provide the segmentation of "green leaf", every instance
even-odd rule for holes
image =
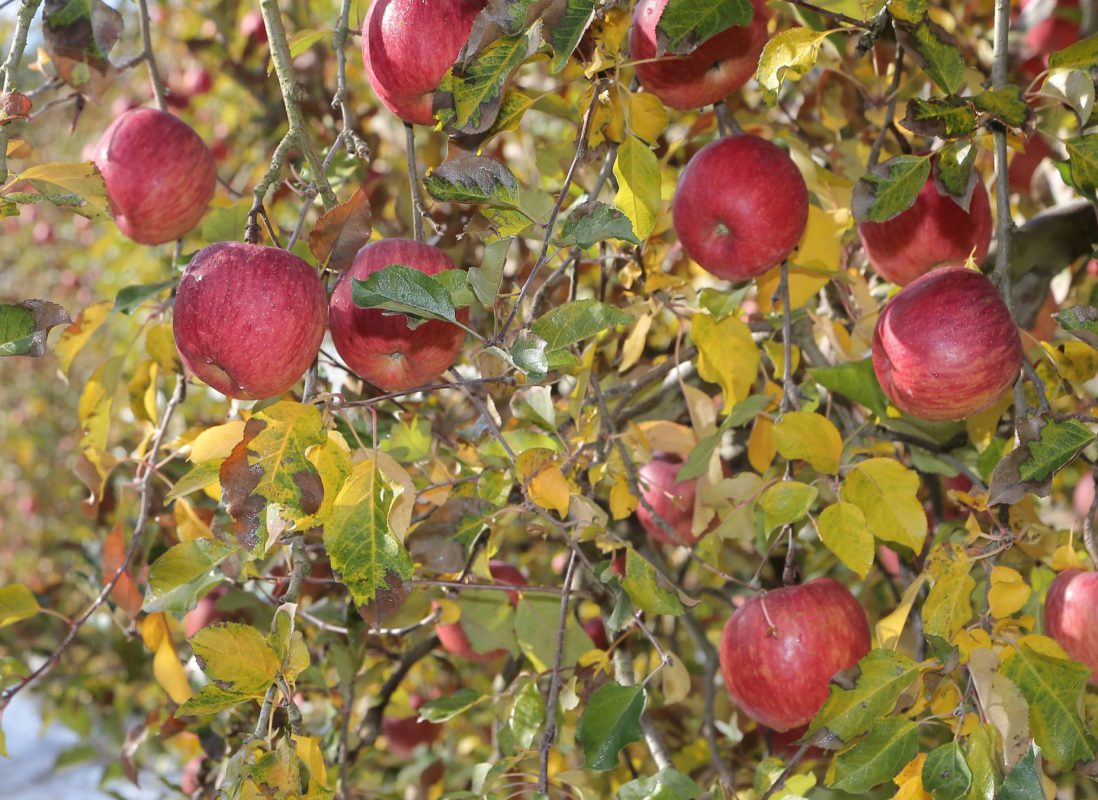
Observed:
[[[511,73],[536,49],[535,26],[523,34],[501,37],[481,50],[471,59],[463,63],[455,64],[442,80],[434,99],[435,115],[452,132],[470,134],[483,133],[491,127],[499,112],[504,86]]]
[[[1054,315],[1060,326],[1066,331],[1070,332],[1077,338],[1098,349],[1098,308],[1086,305],[1076,305],[1059,312]]]
[[[472,688],[462,688],[448,696],[435,699],[424,703],[419,710],[419,719],[433,723],[444,723],[463,713],[488,698]]]
[[[474,652],[481,654],[492,653],[499,650],[514,652],[517,648],[514,626],[515,618],[514,607],[506,593],[483,590],[468,590],[462,592],[457,602],[461,612],[460,624]]]
[[[1050,98],[1059,103],[1066,104],[1075,112],[1079,129],[1086,128],[1094,109],[1096,92],[1094,82],[1087,71],[1075,70],[1062,70],[1053,73],[1047,78],[1040,89],[1039,96]]]
[[[930,752],[924,763],[921,775],[924,788],[932,794],[935,800],[964,800],[972,783],[972,774],[959,743],[955,741],[939,746]]]
[[[946,35],[936,26],[928,22],[922,22],[916,26],[904,25],[897,25],[897,34],[902,44],[911,50],[917,61],[921,63],[928,76],[947,94],[956,94],[963,88],[965,64],[963,55],[957,46],[946,40]]]
[[[546,355],[546,341],[529,331],[521,331],[512,346],[509,354],[513,364],[526,375],[537,381],[545,377],[549,368],[549,362]]]
[[[979,177],[973,172],[976,156],[976,147],[969,141],[949,143],[939,151],[933,167],[935,181],[940,194],[948,194],[958,201],[967,212],[971,199],[971,191]]]
[[[481,266],[468,269],[468,281],[478,299],[484,305],[490,308],[494,305],[501,284],[503,271],[508,251],[513,240],[512,238],[504,238],[485,245]]]
[[[245,230],[251,205],[251,199],[246,199],[229,206],[211,208],[203,219],[200,232],[201,239],[209,243],[237,240]]]
[[[584,750],[584,767],[602,772],[612,769],[618,764],[620,750],[627,745],[640,740],[642,736],[640,720],[646,704],[647,694],[643,687],[629,687],[614,683],[608,683],[596,690],[589,699],[577,726],[576,735]]]
[[[570,302],[551,310],[536,320],[531,327],[533,333],[545,341],[545,351],[550,352],[565,349],[585,339],[592,337],[612,326],[626,324],[632,320],[631,316],[609,305],[593,299],[585,299]]]
[[[5,627],[35,616],[42,610],[34,596],[26,586],[16,583],[0,588],[0,628]]]
[[[834,759],[834,780],[830,785],[834,788],[852,794],[862,794],[881,784],[891,780],[917,755],[919,747],[917,724],[904,718],[891,717],[882,720],[875,725],[861,742],[851,749],[840,753]]]
[[[817,518],[817,527],[821,541],[842,563],[864,580],[873,564],[875,548],[875,540],[869,529],[865,516],[859,507],[851,503],[839,502],[826,507]]]
[[[780,32],[768,40],[760,56],[756,72],[756,77],[762,90],[766,103],[772,107],[776,104],[782,81],[787,78],[797,81],[813,69],[818,58],[820,48],[832,31],[816,31],[806,27],[793,27]]]
[[[1098,34],[1075,42],[1071,45],[1050,55],[1048,62],[1049,71],[1076,69],[1087,72],[1098,66]]]
[[[542,594],[527,594],[521,599],[516,609],[514,625],[518,646],[538,672],[547,672],[553,669],[556,653],[556,637],[560,614],[560,600],[557,596]],[[586,633],[570,615],[567,619],[561,665],[562,669],[568,669],[574,666],[580,657],[595,646]]]
[[[336,497],[327,523],[324,528],[323,539],[334,570],[342,583],[347,586],[357,604],[371,603],[379,590],[388,588],[392,582],[411,578],[412,561],[404,547],[393,534],[389,525],[389,513],[394,503],[404,490],[400,485],[388,479],[372,458],[357,464]]]
[[[642,241],[647,239],[655,229],[656,219],[662,203],[659,162],[655,154],[637,137],[629,135],[620,146],[613,170],[619,186],[613,203],[628,218],[637,237]]]
[[[377,308],[427,319],[438,319],[456,322],[456,312],[449,292],[445,286],[433,277],[405,265],[394,264],[370,275],[364,280],[353,280],[352,297],[354,304],[361,308]]]
[[[920,22],[926,17],[928,9],[928,4],[927,0],[887,0],[886,5],[893,17],[903,22],[912,24],[916,24]]]
[[[443,270],[431,277],[444,286],[450,296],[451,302],[455,309],[471,306],[477,299],[469,283],[467,271],[459,268]]]
[[[688,55],[706,41],[733,26],[746,26],[751,23],[754,13],[751,4],[745,0],[668,0],[657,24],[656,32],[657,44],[657,55]]]
[[[1014,647],[1003,663],[1001,673],[1016,685],[1030,706],[1030,722],[1035,740],[1049,760],[1062,770],[1071,770],[1080,762],[1091,761],[1095,756],[1095,739],[1087,732],[1081,713],[1083,697],[1090,673],[1089,668],[1073,661],[1053,657],[1034,650],[1025,643]]]
[[[929,159],[923,156],[898,156],[875,166],[860,179],[855,186],[853,200],[853,214],[858,221],[882,222],[892,218],[911,207],[914,203],[929,176],[931,167]]]
[[[113,310],[125,314],[130,314],[140,306],[143,302],[156,296],[175,285],[175,280],[168,280],[155,283],[129,286],[121,290],[117,293]]]
[[[332,37],[332,32],[326,30],[304,29],[295,32],[287,38],[291,58],[296,58],[306,52],[323,39]],[[268,65],[267,74],[271,75],[274,70],[274,63],[272,58]]]
[[[917,553],[922,551],[927,531],[927,518],[917,495],[920,484],[918,475],[894,459],[886,458],[872,458],[858,463],[846,476],[840,494],[842,500],[858,506],[863,512],[870,530],[878,539],[903,545]]]
[[[15,356],[26,356],[37,358],[44,354],[48,333],[55,326],[72,323],[72,319],[62,306],[48,301],[32,299],[15,304],[0,304],[0,357]]]
[[[688,777],[672,768],[665,768],[653,776],[634,780],[621,786],[617,796],[618,800],[694,800],[704,795],[704,790]]]
[[[987,90],[972,97],[971,101],[976,108],[1004,125],[1014,128],[1023,128],[1033,115],[1033,111],[1023,96],[1023,90],[1017,86],[1012,84],[1001,87]]]
[[[849,362],[832,367],[813,368],[808,371],[812,379],[830,391],[838,393],[856,402],[872,411],[879,416],[885,416],[888,400],[876,377],[870,357],[861,361]]]
[[[724,419],[716,432],[704,438],[693,447],[687,459],[676,475],[676,481],[680,482],[697,478],[707,471],[712,454],[720,444],[723,433],[735,427],[740,427],[752,421],[770,405],[772,398],[761,395],[752,395],[735,405],[732,410]]]
[[[546,709],[537,685],[537,681],[532,679],[525,682],[522,687],[516,694],[508,720],[508,726],[518,745],[525,750],[531,748],[546,719]]]
[[[191,697],[176,711],[175,716],[179,717],[196,716],[211,716],[232,708],[241,703],[254,700],[256,696],[250,693],[228,690],[212,683],[206,685],[196,694]]]
[[[970,735],[965,743],[965,758],[972,775],[972,783],[965,800],[995,800],[999,773],[997,763],[997,731],[993,725],[984,724],[977,727]]]
[[[907,112],[902,122],[904,127],[924,137],[955,138],[968,135],[976,129],[976,114],[967,100],[954,97],[924,99],[913,96],[907,103]]]
[[[147,592],[141,609],[147,613],[161,612],[184,613],[192,609],[208,588],[221,582],[223,576],[210,574],[214,568],[240,549],[235,546],[231,546],[209,539],[197,539],[176,544],[157,558],[149,568]]]
[[[901,694],[910,687],[919,674],[919,665],[897,652],[877,649],[869,652],[857,664],[858,676],[852,689],[844,689],[833,683],[828,698],[813,719],[806,736],[810,736],[825,728],[844,743],[869,730],[878,720],[891,714]]]
[[[685,610],[677,595],[661,585],[659,576],[654,567],[630,547],[626,556],[626,576],[622,582],[622,586],[634,605],[645,612],[653,614],[668,614],[677,616],[683,614]]]
[[[1067,150],[1070,182],[1073,186],[1085,193],[1093,193],[1098,187],[1098,133],[1066,140],[1064,144]]]
[[[233,691],[254,696],[262,696],[273,682],[279,670],[280,660],[263,635],[254,627],[236,623],[217,623],[203,628],[190,640],[190,644],[204,671],[211,680],[227,686]]]
[[[438,167],[427,172],[423,180],[426,191],[439,202],[480,203],[510,208],[519,208],[519,185],[517,179],[508,167],[496,159],[484,156],[470,155],[446,161]]]
[[[575,208],[563,222],[558,240],[559,244],[566,246],[575,245],[587,249],[612,237],[635,245],[641,244],[634,234],[630,220],[618,209],[598,201],[588,201]]]
[[[178,480],[165,498],[165,504],[171,503],[179,498],[203,489],[218,482],[220,469],[224,460],[216,459],[203,462],[198,464]]]
[[[1082,423],[1074,420],[1067,420],[1062,422],[1050,421],[1041,429],[1039,439],[1028,443],[1029,456],[1019,467],[1020,477],[1026,481],[1044,481],[1075,458],[1079,451],[1095,439],[1095,434]]]
[[[564,4],[556,3],[546,13],[546,22],[543,34],[553,50],[554,54],[550,67],[551,74],[556,74],[562,70],[590,25],[594,15],[596,0],[565,0]]]
[[[768,533],[787,524],[795,522],[803,518],[811,508],[818,495],[819,491],[816,487],[796,481],[784,480],[768,488],[759,499],[759,506],[764,514],[764,528]]]
[[[1045,792],[1041,776],[1041,771],[1037,763],[1037,752],[1036,747],[1031,747],[1028,752],[1016,765],[1004,781],[996,800],[1032,800],[1045,797]]]

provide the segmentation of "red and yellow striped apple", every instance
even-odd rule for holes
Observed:
[[[1061,645],[1070,657],[1091,669],[1090,683],[1098,685],[1098,608],[1098,572],[1070,569],[1060,573],[1051,584],[1046,596],[1044,613],[1047,633]]]

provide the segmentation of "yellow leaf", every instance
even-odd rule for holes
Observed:
[[[1042,342],[1041,345],[1053,360],[1060,375],[1068,381],[1078,384],[1084,383],[1092,379],[1098,372],[1098,351],[1082,341],[1068,340],[1053,344]]]
[[[817,295],[820,291],[838,271],[841,260],[842,235],[850,226],[851,219],[844,217],[841,221],[816,206],[809,205],[807,227],[797,250],[792,254],[789,275],[790,304],[792,309],[800,308]],[[776,267],[757,279],[759,307],[764,314],[780,309],[780,304],[775,303],[780,281],[780,267]]]
[[[776,341],[769,340],[763,343],[763,347],[768,357],[774,366],[774,373],[776,378],[780,379],[784,372],[784,347],[783,343]],[[800,349],[795,345],[791,345],[791,356],[792,372],[796,371],[800,362]]]
[[[157,363],[159,367],[167,373],[173,372],[178,369],[178,354],[175,346],[173,329],[171,323],[164,322],[151,326],[146,334],[145,346],[147,354]]]
[[[1075,568],[1080,568],[1083,566],[1075,547],[1071,544],[1066,544],[1056,548],[1051,559],[1051,565],[1052,569],[1058,572],[1068,569]]]
[[[900,603],[895,610],[878,622],[876,626],[876,635],[879,647],[892,650],[896,649],[913,605],[927,579],[926,575],[922,574],[906,589]]]
[[[202,538],[207,539],[213,538],[212,532],[208,524],[198,515],[193,506],[187,499],[181,497],[176,500],[173,510],[176,526],[176,533],[180,541],[190,541]]]
[[[657,157],[646,145],[634,136],[627,136],[621,145],[613,169],[619,187],[614,199],[614,205],[629,219],[638,238],[643,241],[652,234],[661,205],[661,174]]]
[[[982,452],[990,443],[1006,410],[1013,403],[1013,393],[1009,392],[990,408],[967,417],[965,422],[967,434],[978,452]]]
[[[314,784],[325,788],[328,783],[328,775],[318,737],[299,736],[295,738],[297,755],[309,770],[310,789]]]
[[[664,420],[643,421],[636,426],[636,430],[640,432],[641,444],[650,454],[658,451],[673,454],[685,459],[696,444],[697,438],[693,430],[688,426]]]
[[[931,795],[924,789],[921,777],[924,763],[927,757],[927,753],[920,753],[893,778],[893,782],[899,787],[897,793],[893,796],[893,800],[932,800]]]
[[[874,555],[874,539],[867,526],[864,514],[856,505],[840,502],[829,506],[820,513],[817,522],[819,535],[824,544],[836,555],[842,563],[864,579],[872,567]]]
[[[689,696],[692,684],[689,672],[680,658],[673,653],[667,653],[670,663],[665,665],[661,672],[661,690],[664,696],[665,703],[672,704],[680,702]]]
[[[597,672],[610,673],[611,665],[610,654],[605,651],[597,649],[592,649],[581,655],[577,662],[580,667],[593,667]]]
[[[227,423],[213,427],[199,433],[191,443],[188,458],[192,463],[200,463],[204,461],[227,458],[237,444],[243,439],[245,424],[244,420],[234,420]]]
[[[729,413],[734,405],[746,398],[755,382],[760,361],[760,352],[752,338],[750,330],[746,323],[731,315],[725,317],[718,322],[708,315],[698,314],[691,318],[691,336],[698,348],[697,366],[699,374],[704,380],[720,385],[724,394],[724,413]]]
[[[934,583],[924,604],[922,614],[925,632],[950,641],[972,617],[973,611],[970,597],[976,583],[969,574],[972,565],[961,547],[955,544],[939,545],[932,552],[928,560],[927,569]]]
[[[808,412],[793,411],[785,414],[774,424],[773,437],[777,451],[788,460],[805,460],[817,471],[832,474],[838,473],[842,446],[842,437],[834,424],[821,415]]]
[[[631,492],[627,479],[620,475],[611,490],[609,499],[612,518],[618,520],[628,518],[636,509],[640,500]]]
[[[870,531],[880,540],[902,544],[918,554],[923,549],[927,532],[927,518],[922,505],[917,496],[920,482],[917,474],[892,458],[871,458],[859,463],[847,474],[840,492],[841,499],[859,506],[865,515]]]
[[[634,366],[639,360],[643,353],[648,333],[651,327],[653,319],[650,314],[645,314],[638,319],[624,342],[622,349],[622,358],[618,369],[619,373],[624,373]]]
[[[628,124],[630,131],[644,141],[655,144],[660,134],[667,128],[669,121],[669,115],[663,103],[654,95],[647,93],[628,93]]]
[[[952,643],[958,647],[961,663],[968,663],[973,651],[977,649],[989,649],[992,645],[991,637],[983,628],[974,628],[970,629],[962,628],[953,638]]]
[[[1059,643],[1050,637],[1036,634],[1029,634],[1019,638],[1016,644],[1016,649],[1020,650],[1023,645],[1043,655],[1064,660],[1070,660],[1070,658]]]
[[[8,186],[24,181],[47,183],[55,187],[59,187],[67,193],[78,195],[84,202],[80,207],[82,215],[92,219],[108,216],[108,202],[105,184],[102,176],[97,167],[90,161],[77,163],[62,163],[56,162],[40,164],[30,167],[8,182]]]
[[[90,337],[105,322],[114,304],[110,301],[104,301],[85,308],[72,324],[63,330],[55,346],[55,350],[61,371],[67,376],[72,363],[75,357],[86,344]]]
[[[529,499],[542,508],[554,510],[562,517],[567,516],[572,488],[563,475],[555,452],[546,448],[530,448],[519,455],[516,461],[516,472],[524,484]]]
[[[444,625],[450,625],[459,621],[461,616],[460,606],[454,601],[445,598],[436,601],[440,611],[439,624]]]
[[[191,690],[174,645],[165,613],[155,613],[149,615],[142,621],[141,630],[143,640],[147,648],[154,652],[153,670],[155,679],[175,704],[182,704],[191,697]]]
[[[783,31],[768,40],[759,58],[756,75],[765,100],[771,106],[776,103],[782,81],[787,77],[796,80],[807,74],[815,66],[821,45],[833,31],[816,31],[806,27],[795,27]]]
[[[755,419],[748,443],[748,456],[751,467],[761,474],[766,472],[772,463],[777,452],[774,443],[772,434],[773,422],[767,417],[760,415]]]
[[[1018,572],[1011,568],[1003,566],[996,566],[992,568],[991,585],[988,596],[991,612],[997,619],[1010,616],[1020,610],[1027,602],[1031,593],[1031,589]]]

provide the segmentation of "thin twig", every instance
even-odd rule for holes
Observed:
[[[641,716],[641,727],[647,746],[659,770],[674,768],[674,764],[666,744],[661,734],[652,721],[648,713],[644,711]],[[616,648],[613,654],[613,663],[617,682],[623,686],[635,686],[635,678],[631,653],[627,646]]]
[[[406,651],[397,663],[395,668],[379,690],[375,701],[365,716],[360,733],[360,741],[354,753],[364,747],[372,747],[380,732],[384,713],[393,695],[412,668],[417,662],[429,655],[440,646],[439,636],[432,634]]]
[[[338,109],[341,115],[343,140],[349,152],[365,162],[370,161],[371,155],[368,145],[357,134],[348,104],[345,45],[350,32],[349,23],[351,0],[342,0],[333,43],[337,59],[337,90],[332,103],[333,109]]]
[[[897,45],[892,80],[885,94],[889,98],[884,121],[870,151],[866,167],[870,169],[878,163],[884,141],[893,123],[899,92],[899,88],[903,72],[904,54],[904,48]]]
[[[143,47],[143,53],[147,66],[157,108],[163,112],[167,112],[166,91],[157,66],[151,37],[148,7],[148,0],[138,0],[139,10],[139,21]]]
[[[846,15],[823,8],[805,0],[786,0],[791,4],[812,12],[828,19],[836,23],[843,24],[863,30],[870,30],[872,26],[864,21],[853,18]]]
[[[413,232],[415,242],[424,242],[423,216],[425,208],[424,201],[421,193],[420,180],[415,150],[414,126],[410,123],[405,123],[407,164],[412,210]]]
[[[6,58],[0,66],[0,73],[3,77],[2,86],[3,94],[17,91],[19,69],[26,47],[30,26],[41,0],[22,0],[16,19],[13,39]],[[0,126],[0,185],[6,183],[8,174],[7,165],[7,145],[13,128],[16,124]]]
[[[547,715],[545,728],[539,747],[540,769],[538,791],[546,794],[549,789],[548,769],[550,752],[557,735],[557,709],[561,680],[561,670],[570,596],[576,559],[574,550],[570,555],[565,572],[556,637],[556,644],[554,664],[547,701]]]
[[[807,752],[810,745],[802,745],[794,755],[790,759],[783,771],[769,788],[760,798],[760,800],[768,800],[776,794],[784,785],[786,781],[792,774],[797,765]]]

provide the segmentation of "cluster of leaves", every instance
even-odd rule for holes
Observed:
[[[234,33],[246,3],[174,5],[158,27],[158,60],[206,65],[218,80],[185,114],[209,142],[232,131],[231,151],[218,169],[228,188],[173,256],[160,259],[112,230],[101,178],[77,155],[110,115],[96,104],[142,83],[108,59],[123,30],[99,0],[47,4],[38,79],[80,94],[71,140],[40,123],[12,92],[0,104],[0,152],[28,164],[0,187],[14,259],[1,279],[0,356],[41,356],[50,328],[67,324],[46,360],[6,359],[3,417],[0,510],[11,558],[0,597],[5,704],[101,590],[107,599],[34,690],[74,729],[113,737],[114,769],[133,779],[165,753],[191,769],[189,791],[224,797],[518,796],[546,777],[549,797],[775,797],[1032,798],[1084,784],[1096,770],[1098,694],[1086,688],[1088,672],[1044,634],[1040,608],[1054,574],[1088,559],[1065,498],[1093,462],[1098,280],[1086,268],[1093,240],[1066,253],[1036,195],[1014,198],[1030,221],[1034,283],[1019,280],[1019,307],[1043,304],[1056,273],[1060,329],[1027,338],[1038,375],[1015,396],[1040,413],[1024,418],[1013,397],[962,423],[927,423],[890,408],[866,358],[875,319],[891,288],[862,269],[854,222],[888,219],[911,205],[932,169],[940,189],[965,203],[979,174],[993,171],[989,133],[1055,136],[1066,156],[1046,178],[1093,200],[1098,149],[1088,127],[1098,55],[1094,36],[1053,55],[1039,88],[989,87],[977,53],[991,26],[990,8],[934,9],[915,1],[782,8],[753,85],[727,103],[739,125],[783,142],[804,174],[812,197],[807,233],[787,267],[788,298],[779,300],[780,269],[735,289],[709,279],[676,246],[668,209],[678,173],[698,145],[720,134],[716,112],[673,113],[630,83],[629,2],[492,0],[435,99],[440,130],[420,135],[429,228],[462,268],[432,277],[395,265],[354,286],[355,302],[409,318],[467,321],[467,352],[441,389],[380,397],[324,354],[316,396],[230,406],[195,384],[177,407],[181,371],[171,333],[171,294],[180,269],[200,246],[241,236],[252,200],[238,198],[265,172],[282,107],[265,49]],[[715,643],[741,594],[781,584],[788,559],[805,578],[831,573],[851,588],[875,624],[873,650],[836,682],[793,758],[731,704],[717,677]],[[348,87],[372,160],[331,153],[329,181],[343,203],[311,222],[295,253],[336,273],[370,237],[405,235],[411,218],[402,127],[375,104],[357,60],[348,60]],[[331,28],[339,4],[319,1],[285,13],[310,137],[333,145]],[[653,544],[635,521],[642,493],[636,469],[661,452],[682,458],[679,479],[697,481],[691,548]],[[676,54],[743,18],[747,3],[671,0],[660,43]],[[306,169],[267,203],[273,227],[287,234],[315,193]],[[385,719],[415,716],[442,725],[437,743],[403,756],[385,734]],[[434,626],[458,623],[476,654],[506,651],[486,668],[440,648]],[[490,557],[519,565],[531,583],[524,591],[491,589]],[[47,248],[29,247],[41,223],[57,230]],[[603,648],[585,624],[597,617],[610,637]],[[512,315],[529,275],[537,281]],[[97,756],[85,746],[65,761]],[[175,788],[177,772],[154,776]]]

